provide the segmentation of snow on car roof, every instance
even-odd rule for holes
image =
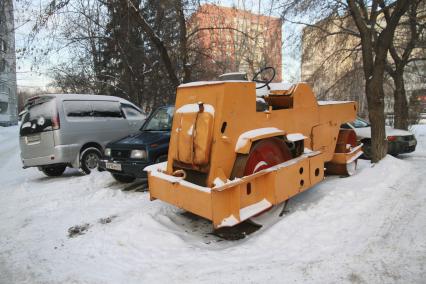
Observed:
[[[88,94],[68,94],[59,93],[55,94],[43,94],[38,97],[46,96],[50,96],[55,97],[62,100],[100,100],[119,101],[117,102],[128,104],[139,109],[141,109],[140,108],[131,102],[125,99],[115,96],[102,95]],[[38,96],[33,96],[36,97]],[[31,99],[30,97],[29,100]]]

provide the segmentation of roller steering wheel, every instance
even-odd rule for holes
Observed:
[[[259,87],[256,87],[256,89],[260,89],[265,87],[266,86],[267,86],[269,90],[269,83],[271,83],[275,77],[276,73],[274,68],[272,67],[265,67],[261,69],[253,76],[253,78],[252,80],[253,82],[264,84]],[[258,77],[267,70],[272,70],[273,74],[270,79],[264,80],[257,79],[257,77]]]

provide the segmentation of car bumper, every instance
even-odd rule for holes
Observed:
[[[409,153],[415,151],[417,143],[418,142],[414,139],[415,140],[405,141],[393,141],[388,143],[388,153],[394,155],[406,153]]]
[[[24,168],[35,167],[47,165],[58,164],[66,164],[71,165],[76,158],[79,150],[78,145],[60,145],[54,147],[52,152],[50,155],[37,157],[27,158],[23,157],[21,152],[21,160]]]
[[[145,178],[147,177],[147,173],[142,170],[147,166],[152,164],[145,162],[138,162],[130,161],[132,162],[124,161],[114,161],[104,159],[99,161],[98,168],[101,171],[105,171],[105,170],[115,174],[121,174],[134,177],[137,178]],[[107,163],[118,165],[121,167],[121,170],[114,170],[110,168],[107,168]]]

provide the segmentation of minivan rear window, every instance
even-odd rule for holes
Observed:
[[[48,96],[43,96],[38,98],[32,99],[26,104],[27,111],[23,117],[22,122],[20,129],[20,136],[27,135],[53,130],[53,124],[52,120],[56,118],[57,114],[57,111],[55,102],[54,97]]]
[[[122,104],[122,109],[126,117],[126,118],[135,119],[142,119],[146,117],[139,111],[139,110],[134,107],[130,105],[124,104]]]

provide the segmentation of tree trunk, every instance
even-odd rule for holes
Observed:
[[[395,86],[394,95],[394,127],[398,129],[403,129],[408,130],[408,103],[406,95],[405,86],[403,75],[403,70],[397,70],[394,75],[393,78]]]
[[[366,93],[368,104],[369,115],[369,119],[371,123],[371,160],[374,164],[379,161],[386,156],[387,152],[387,142],[385,130],[384,99],[383,87],[380,80],[373,78],[371,80],[367,80],[366,85]]]
[[[188,52],[187,33],[186,22],[183,7],[182,1],[180,0],[176,0],[176,4],[175,5],[179,24],[180,36],[179,34],[180,48],[180,56],[182,61],[183,75],[183,83],[186,83],[191,81],[191,66],[189,65],[188,58],[189,60]]]
[[[396,0],[392,8],[392,13],[390,14],[390,7],[385,5],[385,1],[372,1],[372,8],[370,12],[365,12],[369,9],[364,9],[364,1],[347,0],[347,3],[353,19],[360,33],[363,62],[364,75],[366,79],[366,92],[369,114],[371,125],[371,142],[372,162],[377,162],[387,155],[387,143],[385,129],[384,100],[384,94],[383,83],[385,66],[390,46],[393,41],[395,30],[403,14],[407,11],[410,1],[400,0]],[[379,33],[371,28],[375,25],[376,18],[372,14],[376,15],[379,5],[383,11],[386,27]],[[365,13],[370,13],[369,19],[365,19]]]

